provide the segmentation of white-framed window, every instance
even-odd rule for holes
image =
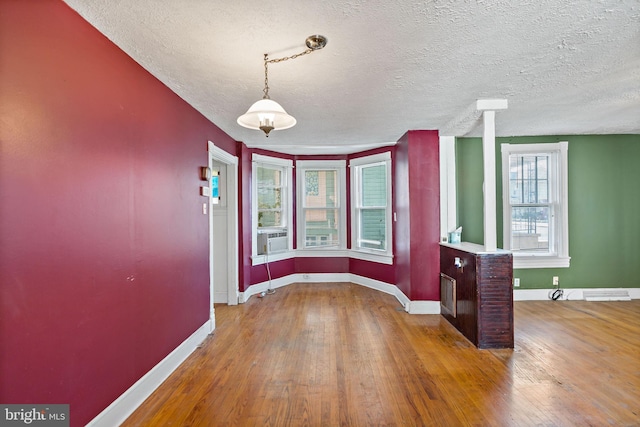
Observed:
[[[252,202],[252,246],[253,264],[259,264],[263,262],[285,258],[292,249],[293,235],[292,226],[293,222],[292,195],[292,174],[293,164],[292,160],[266,156],[253,153],[252,159],[252,192],[254,196]]]
[[[503,228],[504,248],[513,251],[514,268],[538,268],[569,267],[570,263],[568,237],[568,180],[567,165],[568,141],[554,143],[526,144],[502,144]]]
[[[379,256],[392,257],[392,217],[391,194],[391,155],[389,151],[379,154],[352,159],[349,163],[351,179],[351,241],[353,250]]]
[[[330,160],[319,160],[317,161],[297,161],[296,164],[298,240],[298,249],[346,249],[345,233],[346,227],[346,162],[342,160],[338,161]]]

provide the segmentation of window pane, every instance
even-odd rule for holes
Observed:
[[[512,235],[511,250],[516,251],[520,250],[531,252],[548,252],[550,247],[549,244],[549,233],[550,207],[512,207]]]
[[[258,187],[258,205],[259,209],[273,209],[281,207],[282,196],[282,192],[281,188],[262,188]]]
[[[566,203],[568,142],[564,141],[558,143],[502,144],[503,187],[505,202],[503,207],[504,231],[504,247],[514,251],[514,268],[538,268],[569,267],[568,238],[568,207]]]
[[[339,244],[339,209],[307,209],[305,212],[305,244],[307,247],[314,246],[334,246]]]
[[[257,172],[257,181],[259,187],[264,186],[275,186],[279,187],[282,186],[281,178],[282,174],[281,170],[269,168],[262,167],[258,167]]]
[[[386,206],[387,197],[386,192],[387,188],[386,179],[386,165],[381,164],[376,166],[364,167],[361,169],[362,173],[361,178],[361,204],[363,207],[378,206],[376,207]]]
[[[541,155],[511,155],[509,158],[510,170],[509,176],[510,202],[513,204],[522,204],[549,203],[549,154],[543,154]]]
[[[320,170],[318,171],[305,171],[305,183],[304,206],[313,208],[328,207],[338,207],[338,183],[336,170]]]
[[[283,173],[282,169],[277,169],[259,166],[257,169],[257,194],[258,216],[258,227],[284,227],[283,216],[283,189],[282,185]]]
[[[264,211],[258,210],[258,227],[279,227],[283,226],[282,219],[282,211]]]
[[[364,209],[360,211],[360,230],[361,234],[359,244],[360,247],[374,249],[386,250],[386,213],[385,209]]]

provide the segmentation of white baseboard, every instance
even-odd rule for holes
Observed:
[[[348,274],[348,281],[363,286],[389,294],[395,296],[401,303],[403,302],[401,298],[398,298],[399,296],[404,297],[408,302],[408,298],[394,285],[388,284],[388,283],[365,277],[354,274]],[[405,306],[404,302],[402,305]]]
[[[251,296],[259,294],[266,291],[270,288],[275,289],[295,283],[309,282],[318,283],[341,282],[350,282],[350,273],[310,273],[308,274],[293,274],[281,277],[282,278],[272,279],[271,282],[267,281],[249,286],[245,291],[239,294],[239,299],[240,303],[244,303],[248,301]]]
[[[353,283],[373,289],[395,296],[409,314],[440,314],[440,301],[412,301],[395,285],[358,275],[349,273],[309,273],[307,274],[294,274],[275,279],[271,281],[271,288],[276,288],[296,283],[310,282],[311,283],[327,283],[331,282],[344,283]],[[269,281],[251,285],[245,292],[240,294],[240,301],[244,304],[251,296],[267,290],[269,287]]]
[[[145,401],[169,376],[204,340],[213,330],[215,326],[210,319],[153,368],[148,372],[112,403],[90,422],[86,425],[92,427],[111,427],[120,425]]]
[[[566,289],[563,289],[563,295],[559,300],[584,300],[584,291],[604,291],[623,290],[628,292],[631,299],[640,299],[640,288],[570,288]],[[550,300],[549,296],[553,289],[514,289],[514,301],[533,301]]]
[[[632,299],[640,299],[640,288],[627,288],[628,291],[631,298]]]

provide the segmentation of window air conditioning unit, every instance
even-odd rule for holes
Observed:
[[[257,237],[258,255],[272,254],[288,251],[288,244],[287,231],[269,231],[267,232],[259,232]]]

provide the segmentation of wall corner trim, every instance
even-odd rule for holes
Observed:
[[[86,425],[90,427],[110,427],[122,424],[186,359],[207,337],[214,329],[216,325],[210,320],[204,324],[182,343],[113,402]]]

